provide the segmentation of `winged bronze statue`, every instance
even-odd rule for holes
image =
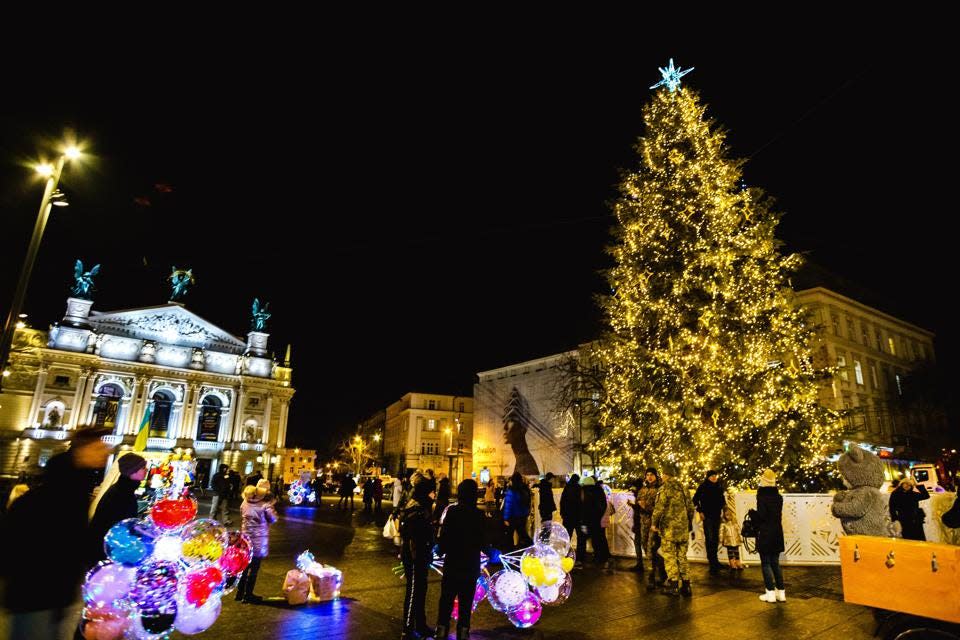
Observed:
[[[88,300],[92,300],[92,292],[96,290],[93,284],[93,278],[98,275],[100,268],[99,264],[95,265],[90,271],[84,272],[82,260],[76,260],[74,272],[75,283],[71,290],[72,295],[76,297]]]
[[[195,279],[192,273],[192,269],[182,270],[173,265],[171,274],[168,279],[171,283],[172,288],[171,301],[175,301],[182,298],[186,295],[188,287],[195,284]]]
[[[261,308],[259,298],[255,298],[252,307],[252,330],[257,331],[265,331],[267,321],[272,315],[268,310],[269,302],[266,302]]]

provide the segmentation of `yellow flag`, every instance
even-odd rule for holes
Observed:
[[[133,448],[134,451],[143,451],[146,449],[149,432],[149,426],[151,419],[153,406],[151,402],[148,407],[142,420],[135,440]]]

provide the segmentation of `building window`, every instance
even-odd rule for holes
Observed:
[[[875,328],[876,347],[879,351],[883,352],[883,344],[881,331],[879,328]]]
[[[459,405],[459,412],[463,413],[465,410],[465,404],[464,402],[460,402]]]
[[[254,408],[259,406],[260,399],[257,397],[251,397],[249,400],[248,406]]]
[[[869,366],[871,376],[872,386],[874,390],[879,390],[879,385],[878,380],[877,369],[875,365],[871,363]]]
[[[837,362],[838,372],[841,379],[845,381],[849,381],[848,373],[846,369],[846,360],[845,355],[838,352],[837,357]]]
[[[847,336],[850,341],[856,341],[856,335],[854,322],[852,318],[846,317],[847,332]]]
[[[118,385],[110,384],[102,386],[94,406],[93,416],[94,424],[98,426],[114,427],[116,423],[116,418],[120,400],[123,396],[123,391]]]
[[[424,441],[421,445],[421,453],[427,455],[437,455],[439,452],[439,443],[431,441]]]
[[[888,337],[888,345],[890,354],[895,356],[897,355],[895,345],[895,341],[893,337]]]
[[[63,375],[55,375],[54,386],[69,386],[69,376]]]
[[[859,360],[854,360],[854,367],[856,383],[862,386],[864,382],[861,364]]]
[[[869,330],[867,324],[861,320],[860,324],[861,328],[861,332],[862,344],[865,346],[869,346]]]
[[[171,394],[165,391],[157,391],[152,398],[154,402],[149,429],[149,433],[150,437],[167,437],[169,421],[174,399]]]
[[[428,409],[431,410],[435,410],[436,408],[436,401],[434,400],[429,400],[428,403]]]
[[[437,428],[437,420],[433,419],[428,419],[427,422],[427,430],[431,431],[435,431]]]
[[[901,378],[900,378],[899,374],[895,374],[896,388],[897,386],[898,395],[902,396]]]
[[[831,314],[831,320],[833,328],[833,331],[836,336],[841,336],[839,317],[835,314]]]
[[[293,456],[291,456],[290,462],[293,463],[295,462],[295,457]]]

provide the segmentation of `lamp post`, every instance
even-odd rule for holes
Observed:
[[[378,475],[382,473],[384,461],[383,462],[384,452],[384,441],[380,433],[374,433],[373,438],[374,442],[380,443],[380,449],[379,456],[377,461],[378,471]]]
[[[0,341],[0,390],[2,390],[3,378],[9,375],[7,365],[17,321],[20,316],[27,288],[38,253],[39,247],[54,200],[62,200],[62,194],[57,189],[65,161],[78,158],[82,152],[75,146],[68,146],[54,164],[44,163],[36,167],[37,172],[46,179],[45,187],[30,243],[21,271],[12,303],[7,316]]]

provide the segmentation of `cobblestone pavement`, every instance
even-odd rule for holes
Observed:
[[[527,638],[561,640],[660,638],[787,639],[813,638],[864,639],[871,637],[874,623],[869,610],[842,602],[839,567],[784,568],[788,602],[774,605],[760,602],[756,596],[763,590],[759,567],[751,567],[740,576],[708,576],[705,565],[692,565],[694,596],[688,600],[647,593],[640,575],[626,570],[634,561],[621,558],[619,569],[611,575],[592,567],[574,572],[573,596],[563,606],[544,609],[540,622],[533,628],[519,631],[484,601],[473,617],[473,638]],[[395,546],[381,535],[383,516],[371,517],[360,511],[337,511],[334,500],[328,497],[319,508],[283,508],[280,522],[272,528],[270,556],[263,563],[256,591],[268,599],[261,605],[238,604],[231,594],[224,599],[223,612],[213,628],[201,636],[208,639],[243,640],[254,638],[392,640],[399,638],[404,582],[390,571],[398,562]],[[345,575],[340,601],[289,608],[279,594],[285,573],[294,566],[294,557],[309,548],[320,562],[338,567]],[[440,579],[434,573],[429,580],[427,618],[431,625],[435,621]]]

